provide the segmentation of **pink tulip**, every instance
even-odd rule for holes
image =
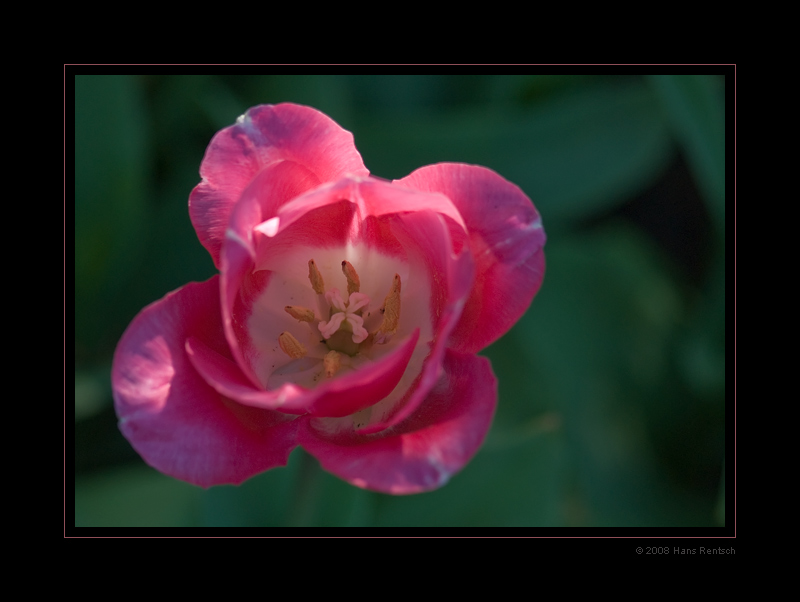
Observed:
[[[298,444],[319,460],[323,468],[357,486],[386,493],[407,494],[439,488],[471,459],[485,439],[496,407],[497,383],[488,359],[474,354],[502,336],[527,309],[543,280],[545,235],[535,206],[520,189],[486,167],[442,163],[421,168],[401,180],[389,182],[369,176],[349,132],[315,109],[291,104],[256,106],[213,137],[200,167],[201,182],[190,195],[189,208],[192,223],[220,273],[203,283],[190,283],[143,309],[126,330],[116,350],[112,375],[115,405],[123,434],[149,464],[168,475],[202,486],[237,482],[285,463]]]

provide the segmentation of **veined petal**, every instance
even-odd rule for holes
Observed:
[[[186,347],[192,364],[208,385],[226,397],[253,408],[273,409],[290,414],[307,414],[325,417],[340,417],[352,414],[370,406],[389,395],[404,375],[419,338],[419,328],[391,352],[372,363],[362,365],[359,369],[319,384],[316,388],[309,389],[290,382],[271,390],[265,390],[254,387],[241,375],[237,373],[236,366],[231,360],[219,354],[198,339],[189,337]],[[324,371],[322,359],[317,357],[316,370],[320,373]]]
[[[246,242],[229,235],[224,245],[222,259],[222,272],[220,280],[221,317],[226,337],[233,357],[243,373],[255,387],[259,386],[260,382],[253,368],[253,358],[258,357],[259,351],[252,343],[246,324],[241,317],[248,315],[254,302],[260,292],[267,284],[269,274],[262,271],[254,273],[253,250]]]
[[[408,368],[409,362],[419,339],[419,329],[416,329],[408,339],[403,342],[391,352],[372,364],[362,366],[357,370],[337,378],[320,386],[313,404],[309,408],[309,414],[314,416],[333,417],[348,416],[373,405],[379,400],[387,397],[398,384]]]
[[[116,350],[112,372],[112,383],[115,405],[122,432],[148,464],[167,474],[204,487],[225,483],[239,483],[260,472],[286,464],[290,452],[295,446],[296,424],[285,414],[240,405],[221,395],[206,383],[191,364],[184,348],[187,337],[195,337],[233,365],[220,320],[218,276],[205,282],[189,284],[143,309],[127,329]]]
[[[464,248],[460,254],[453,254],[448,228],[443,217],[432,211],[420,211],[397,216],[391,223],[391,231],[407,252],[417,274],[428,280],[426,290],[430,291],[427,306],[429,312],[427,316],[419,316],[420,309],[415,309],[416,320],[429,320],[435,334],[422,370],[414,384],[402,400],[385,400],[376,406],[369,421],[358,428],[361,433],[373,433],[395,426],[416,411],[440,376],[441,366],[451,333],[458,321],[467,298],[472,288],[474,268],[470,254]],[[405,310],[401,323],[412,312]],[[406,295],[412,295],[411,287],[406,287]]]
[[[546,239],[539,215],[530,200],[518,187],[487,168],[465,164],[442,163],[421,168],[395,183],[421,191],[442,193],[451,200],[463,218],[469,235],[468,243],[476,264],[475,284],[457,326],[451,336],[450,347],[466,353],[474,353],[492,343],[508,330],[525,312],[541,285],[545,269],[543,247]]]
[[[334,438],[325,431],[324,420],[305,417],[299,419],[298,440],[302,447],[318,459],[324,469],[359,487],[392,494],[410,494],[435,489],[443,485],[470,460],[480,447],[490,427],[497,401],[497,383],[487,358],[461,354],[448,350],[444,357],[442,377],[425,399],[424,411],[417,412],[391,430],[373,435],[352,434]]]
[[[220,260],[223,322],[229,345],[236,361],[254,385],[262,385],[253,369],[254,358],[258,357],[262,351],[253,345],[246,323],[256,297],[266,287],[270,274],[257,266],[258,254],[260,236],[254,227],[269,216],[280,210],[281,205],[300,192],[311,177],[305,168],[296,163],[285,162],[272,165],[262,170],[244,191],[231,213]],[[330,229],[328,225],[342,220],[338,218],[344,210],[348,220],[352,214],[348,207],[338,202],[324,207],[316,213],[317,220],[308,219],[308,230],[303,230],[315,244],[319,244],[322,232],[334,232],[325,239],[345,242],[347,229]],[[285,243],[291,245],[298,244],[299,240],[282,237]],[[280,254],[271,241],[273,254]]]
[[[200,168],[202,181],[193,191],[190,197],[190,216],[199,238],[219,267],[220,252],[232,209],[244,191],[262,169],[286,161],[300,165],[315,176],[309,187],[335,180],[348,173],[366,177],[369,173],[355,147],[352,134],[342,128],[327,116],[313,108],[286,103],[275,105],[262,105],[250,109],[233,125],[218,132],[210,143]]]
[[[334,182],[326,184],[281,206],[275,219],[257,226],[256,230],[268,236],[275,236],[280,232],[288,229],[300,219],[303,224],[303,229],[293,228],[297,233],[305,233],[313,230],[321,245],[327,245],[332,232],[341,232],[342,217],[331,216],[323,223],[308,223],[308,217],[323,207],[332,207],[345,202],[351,205],[349,239],[364,238],[373,234],[367,229],[374,218],[397,214],[425,211],[432,211],[448,217],[466,231],[466,227],[457,209],[445,195],[406,188],[373,178],[361,177],[346,177]],[[386,244],[378,233],[371,242],[380,248]]]

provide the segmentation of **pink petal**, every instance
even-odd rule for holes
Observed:
[[[228,216],[226,235],[234,234],[252,246],[253,244],[253,230],[255,226],[276,214],[281,206],[318,185],[318,178],[301,164],[285,161],[265,167],[255,176],[244,190]]]
[[[270,273],[257,266],[258,256],[273,256],[304,244],[342,246],[346,243],[353,210],[349,203],[343,203],[337,198],[330,199],[302,220],[301,227],[292,229],[293,235],[282,237],[277,243],[270,237],[265,237],[255,227],[276,212],[284,212],[282,205],[302,192],[310,177],[306,169],[295,163],[283,162],[268,167],[261,171],[242,194],[231,213],[220,260],[223,321],[227,339],[236,362],[254,385],[261,386],[252,366],[263,352],[254,345],[247,328],[247,319],[258,296],[268,284]],[[270,235],[275,236],[280,228]]]
[[[278,221],[277,225],[273,222],[258,227],[255,229],[271,237],[287,229],[298,221],[302,221],[302,232],[312,232],[321,246],[330,245],[341,239],[337,236],[332,240],[326,230],[339,230],[348,224],[332,222],[327,223],[328,228],[318,228],[306,223],[313,211],[325,207],[331,207],[345,201],[351,203],[352,237],[359,235],[363,238],[369,218],[377,218],[393,214],[400,214],[422,211],[432,211],[448,217],[467,230],[458,210],[448,198],[442,194],[421,192],[372,178],[348,177],[318,188],[281,206],[277,215]],[[373,242],[382,247],[386,244],[378,237]]]
[[[278,409],[282,412],[327,417],[340,417],[349,415],[372,405],[391,393],[403,375],[419,337],[419,328],[404,343],[377,361],[352,372],[322,383],[313,390],[292,384],[286,384],[275,390],[266,391],[252,386],[229,358],[216,352],[197,339],[190,337],[187,342],[187,349],[193,365],[209,385],[226,397],[255,408]]]
[[[468,253],[453,254],[448,227],[440,214],[429,211],[420,211],[399,216],[391,222],[391,231],[415,263],[418,271],[424,273],[430,281],[431,294],[430,315],[416,318],[430,320],[436,334],[421,374],[405,398],[383,412],[384,418],[359,429],[364,434],[378,432],[394,426],[414,412],[440,377],[440,367],[452,330],[456,325],[465,302],[471,290],[473,279],[473,261]],[[401,320],[415,317],[401,313]]]
[[[253,369],[253,364],[260,354],[250,338],[246,323],[246,318],[259,294],[268,283],[269,273],[262,271],[254,272],[252,249],[242,239],[229,237],[226,240],[223,251],[220,283],[221,313],[224,330],[232,355],[236,363],[254,386],[259,387],[260,383]]]
[[[497,383],[487,358],[460,354],[448,350],[444,359],[444,374],[415,414],[390,431],[369,436],[357,435],[329,438],[319,419],[301,418],[298,440],[302,447],[317,458],[324,469],[359,487],[392,494],[409,494],[435,489],[443,485],[470,460],[480,447],[490,427],[497,400]]]
[[[312,173],[315,179],[308,188],[337,179],[348,173],[365,176],[369,173],[354,145],[352,134],[342,128],[327,116],[312,108],[287,103],[276,105],[262,105],[250,109],[233,125],[218,132],[210,143],[200,168],[203,180],[190,195],[190,215],[199,238],[219,267],[220,250],[232,209],[245,189],[262,169],[283,161],[294,162]]]
[[[316,390],[317,396],[309,410],[312,416],[334,417],[347,416],[372,405],[389,395],[398,383],[403,375],[419,338],[419,329],[416,329],[407,341],[374,363],[342,376],[322,385]]]
[[[450,347],[466,353],[474,353],[498,339],[518,320],[527,309],[541,285],[545,269],[543,247],[546,239],[539,215],[530,200],[518,187],[487,168],[469,165],[444,163],[421,168],[396,183],[425,192],[438,192],[447,196],[458,209],[469,232],[469,246],[476,263],[475,285],[457,326],[451,336]]]
[[[285,466],[289,454],[296,444],[295,433],[298,425],[283,414],[240,405],[221,395],[208,385],[192,366],[185,352],[185,339],[194,337],[223,358],[231,361],[220,318],[218,276],[202,283],[191,283],[143,309],[126,330],[116,350],[112,372],[112,383],[116,410],[122,432],[149,465],[169,475],[204,487],[225,483],[239,483],[256,474],[277,466]]]

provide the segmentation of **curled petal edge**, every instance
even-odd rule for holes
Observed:
[[[248,406],[294,414],[307,414],[325,417],[343,417],[370,406],[387,396],[398,383],[406,368],[419,338],[418,328],[399,347],[369,366],[363,366],[356,371],[340,376],[313,389],[308,389],[292,384],[286,384],[277,389],[268,391],[252,386],[239,370],[235,363],[210,349],[197,339],[189,338],[186,344],[187,352],[194,367],[207,383],[221,394]]]
[[[498,339],[524,314],[541,286],[545,268],[543,248],[546,238],[539,214],[531,201],[521,189],[490,169],[480,166],[452,163],[441,163],[420,168],[395,183],[423,192],[440,193],[448,197],[463,218],[468,234],[468,245],[476,263],[475,284],[459,321],[451,336],[450,347],[465,353],[475,353]]]
[[[497,382],[487,358],[462,354],[448,350],[444,357],[442,377],[425,399],[425,411],[417,412],[392,429],[373,435],[354,435],[333,439],[317,428],[318,419],[303,417],[299,419],[298,441],[303,448],[316,458],[324,469],[358,487],[395,495],[419,493],[439,488],[468,463],[482,444],[491,425],[497,401]]]
[[[365,176],[369,174],[355,145],[352,134],[326,115],[313,108],[289,103],[274,105],[262,105],[251,108],[232,125],[218,132],[210,142],[200,167],[201,183],[197,185],[190,195],[189,207],[190,217],[200,241],[209,252],[216,266],[220,267],[220,254],[231,212],[245,189],[263,169],[282,162],[296,163],[315,175],[310,187],[337,179],[347,174]]]

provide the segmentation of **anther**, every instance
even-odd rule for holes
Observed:
[[[341,354],[334,350],[332,350],[327,353],[323,359],[323,363],[327,379],[330,378],[336,374],[341,366]]]
[[[324,286],[324,282],[322,276],[313,259],[310,259],[308,263],[309,269],[309,279],[311,283],[313,290],[318,294],[324,294],[325,291]]]
[[[300,306],[285,306],[285,311],[294,318],[301,322],[307,322],[312,323],[316,320],[314,312],[310,309]]]
[[[342,270],[347,280],[347,292],[348,296],[353,293],[360,291],[360,280],[354,268],[350,262],[344,260],[342,263]]]
[[[305,357],[307,353],[306,349],[292,334],[286,331],[279,335],[278,340],[281,350],[293,359],[299,359]]]
[[[388,342],[388,338],[392,335],[396,333],[399,323],[401,282],[399,274],[395,274],[390,292],[388,293],[380,310],[383,314],[383,319],[374,339],[376,343],[383,343]]]

